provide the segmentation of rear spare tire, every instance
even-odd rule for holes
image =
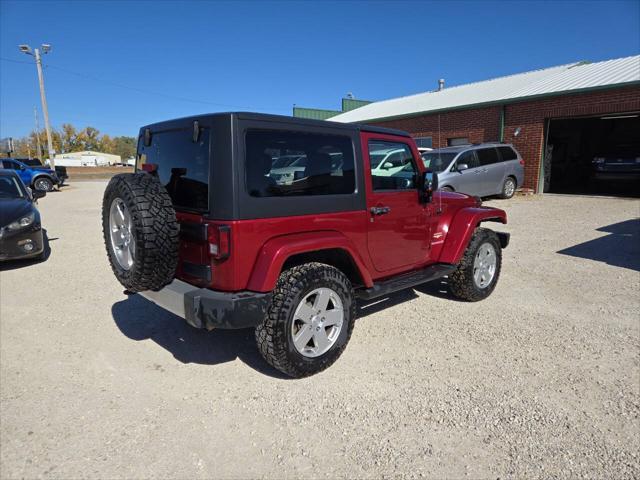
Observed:
[[[179,227],[171,199],[166,190],[155,176],[147,173],[135,173],[133,174],[120,174],[113,177],[106,188],[103,199],[102,214],[103,235],[110,264],[117,279],[129,292],[138,292],[146,290],[159,290],[173,280],[177,266],[178,257]]]

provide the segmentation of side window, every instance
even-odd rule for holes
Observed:
[[[415,188],[415,180],[417,171],[413,161],[413,156],[410,148],[408,144],[397,142],[391,142],[376,140],[370,140],[368,146],[373,190],[406,190]]]
[[[355,191],[354,156],[352,139],[346,136],[315,134],[298,132],[267,130],[250,130],[245,134],[246,182],[249,194],[255,197],[264,197],[350,194]]]
[[[506,161],[513,160],[517,159],[517,155],[516,153],[511,147],[507,146],[500,146],[502,147],[498,147],[502,160],[502,161]]]
[[[19,170],[19,166],[16,162],[5,160],[3,162],[4,168],[9,169],[15,170]]]
[[[462,153],[456,161],[456,166],[462,164],[466,164],[469,169],[476,168],[479,166],[478,160],[474,150],[470,150]]]
[[[481,166],[485,166],[500,162],[498,155],[497,149],[492,147],[493,148],[485,148],[476,150],[477,155]]]

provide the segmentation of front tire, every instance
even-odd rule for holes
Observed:
[[[41,191],[50,192],[53,190],[54,186],[53,181],[50,179],[46,177],[39,177],[34,180],[33,185],[36,190]]]
[[[337,360],[344,350],[350,338],[354,325],[356,309],[353,288],[348,278],[339,270],[331,266],[319,263],[307,263],[284,271],[280,276],[273,294],[271,304],[263,323],[257,326],[255,332],[256,341],[261,354],[270,365],[289,376],[299,378],[315,374],[327,368]]]
[[[494,231],[483,228],[477,228],[456,270],[449,279],[450,289],[454,296],[462,300],[474,302],[487,298],[494,290],[500,275],[502,254],[500,241]]]

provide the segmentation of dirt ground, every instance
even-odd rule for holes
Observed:
[[[0,275],[0,478],[413,478],[640,478],[640,204],[639,200],[545,195],[490,202],[507,210],[512,241],[504,253],[503,272],[495,292],[488,300],[472,304],[454,301],[441,281],[397,294],[380,302],[362,306],[353,336],[343,356],[328,371],[304,380],[287,380],[265,364],[257,352],[251,330],[201,332],[136,295],[127,298],[110,271],[101,238],[100,203],[105,182],[74,182],[68,189],[50,194],[39,202],[52,253],[44,263],[6,265]]]
[[[109,167],[67,167],[67,172],[69,176],[67,183],[71,184],[76,181],[101,180],[109,179],[113,176],[120,173],[130,173],[134,171],[134,167],[130,166],[111,166]]]

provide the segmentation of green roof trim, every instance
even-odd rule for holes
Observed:
[[[298,107],[293,107],[293,117],[311,119],[321,120],[325,120],[332,117],[344,112],[335,110],[321,109]]]
[[[355,99],[349,98],[342,98],[342,111],[341,113],[349,111],[354,110],[363,106],[373,103],[372,101]]]

